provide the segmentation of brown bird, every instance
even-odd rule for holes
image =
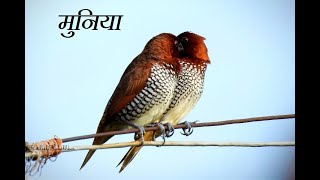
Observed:
[[[203,91],[204,81],[205,72],[208,64],[210,64],[210,60],[208,56],[207,48],[204,42],[205,38],[201,36],[194,33],[188,32],[184,32],[177,36],[178,37],[179,45],[182,46],[179,56],[179,61],[181,66],[181,70],[178,78],[178,82],[175,88],[173,97],[167,110],[161,121],[162,124],[170,123],[174,125],[178,124],[193,108],[199,99]],[[122,164],[119,172],[121,172],[133,159],[142,147],[143,146],[135,147],[131,147],[130,149],[123,158],[118,165]],[[162,133],[161,131],[151,132],[153,131],[149,131],[144,135],[144,139],[148,141],[154,140],[154,137],[159,137]],[[192,133],[190,125],[189,126],[190,128],[188,132],[184,130],[184,134],[188,136]]]
[[[177,37],[169,33],[163,33],[154,37],[148,42],[143,50],[128,66],[122,76],[119,83],[109,101],[106,107],[97,129],[97,133],[134,128],[139,128],[141,135],[144,131],[143,126],[162,119],[163,114],[169,106],[174,93],[174,90],[177,83],[177,79],[180,69],[180,65],[177,59],[179,53],[178,48]],[[93,145],[97,145],[102,144],[109,140],[112,136],[108,136],[104,137],[98,137],[94,138]],[[87,163],[96,150],[89,150],[80,169]],[[143,135],[139,136],[143,139]]]

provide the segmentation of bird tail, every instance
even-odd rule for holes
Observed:
[[[99,145],[104,143],[109,140],[109,139],[113,137],[113,134],[112,136],[100,137],[96,137],[93,142],[93,145]],[[83,168],[90,159],[95,152],[97,150],[89,150],[89,151],[86,156],[80,168],[80,170]]]
[[[117,166],[118,167],[122,162],[122,165],[119,172],[120,174],[123,169],[124,171],[124,169],[134,158],[142,147],[143,146],[132,146],[126,154],[122,159]],[[152,131],[147,131],[144,136],[144,140],[146,141],[150,141],[153,140],[154,132]]]

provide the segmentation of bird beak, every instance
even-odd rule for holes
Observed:
[[[178,44],[178,49],[180,52],[184,50],[184,49],[181,43]]]
[[[175,41],[175,44],[178,49],[179,52],[183,51],[184,49],[182,45],[182,44],[177,41]]]

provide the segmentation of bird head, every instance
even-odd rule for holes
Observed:
[[[178,40],[178,46],[179,53],[182,58],[187,57],[199,62],[200,63],[205,63],[210,64],[210,60],[208,56],[207,48],[204,42],[205,38],[201,36],[194,33],[188,32],[183,32],[177,36]]]
[[[152,38],[146,45],[144,49],[145,52],[152,56],[158,57],[156,58],[158,59],[165,60],[169,60],[173,58],[175,58],[179,56],[179,51],[177,47],[178,41],[177,37],[175,35],[168,33],[162,33]]]

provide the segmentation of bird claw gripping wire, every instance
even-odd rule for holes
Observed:
[[[161,132],[163,138],[167,137],[167,138],[171,137],[174,133],[174,128],[172,124],[171,123],[167,123],[163,124],[159,123],[157,125],[159,128]],[[167,130],[165,127],[163,126],[167,126]]]
[[[171,123],[167,123],[165,124],[168,128],[165,132],[165,136],[168,138],[172,136],[174,134],[174,130],[175,130],[172,124]]]
[[[160,130],[161,133],[160,133],[163,140],[163,144],[162,145],[165,143],[165,139],[166,131],[164,125],[160,123],[157,124],[157,125]],[[154,133],[153,140],[155,140],[155,135]]]
[[[188,122],[186,121],[183,123],[180,124],[184,124],[188,127],[186,128],[182,128],[183,132],[184,133],[180,132],[182,135],[188,136],[192,134],[193,132],[193,127],[192,129],[191,125],[196,123],[198,121],[192,122]]]
[[[166,131],[164,125],[160,123],[153,123],[146,126],[149,127],[158,127],[160,131],[161,136],[164,140],[164,138],[166,135]],[[154,133],[153,136],[152,141],[155,141],[156,137],[156,133]]]
[[[161,123],[155,123],[147,125],[149,127],[153,127],[157,126],[159,128],[161,136],[163,140],[163,144],[161,146],[165,143],[165,138],[171,137],[174,133],[174,126],[173,128],[172,124],[168,123],[163,124]],[[155,141],[156,136],[156,132],[155,134],[154,132],[152,140]],[[167,126],[167,129],[164,127]]]
[[[144,128],[141,126],[137,126],[135,127],[139,129],[139,132],[135,133],[134,138],[135,140],[139,140],[140,138],[140,146],[144,144],[144,134],[146,133]]]
[[[159,125],[158,126],[160,129],[161,129],[161,132],[162,135],[161,135],[163,140],[163,144],[161,146],[165,144],[165,138],[167,138],[171,137],[174,133],[174,128],[172,124],[170,123],[164,123],[166,124],[161,125],[163,124],[160,125],[163,129],[162,130],[161,127],[160,128]],[[167,129],[164,128],[164,126],[167,126]],[[158,147],[160,147],[159,145]]]

